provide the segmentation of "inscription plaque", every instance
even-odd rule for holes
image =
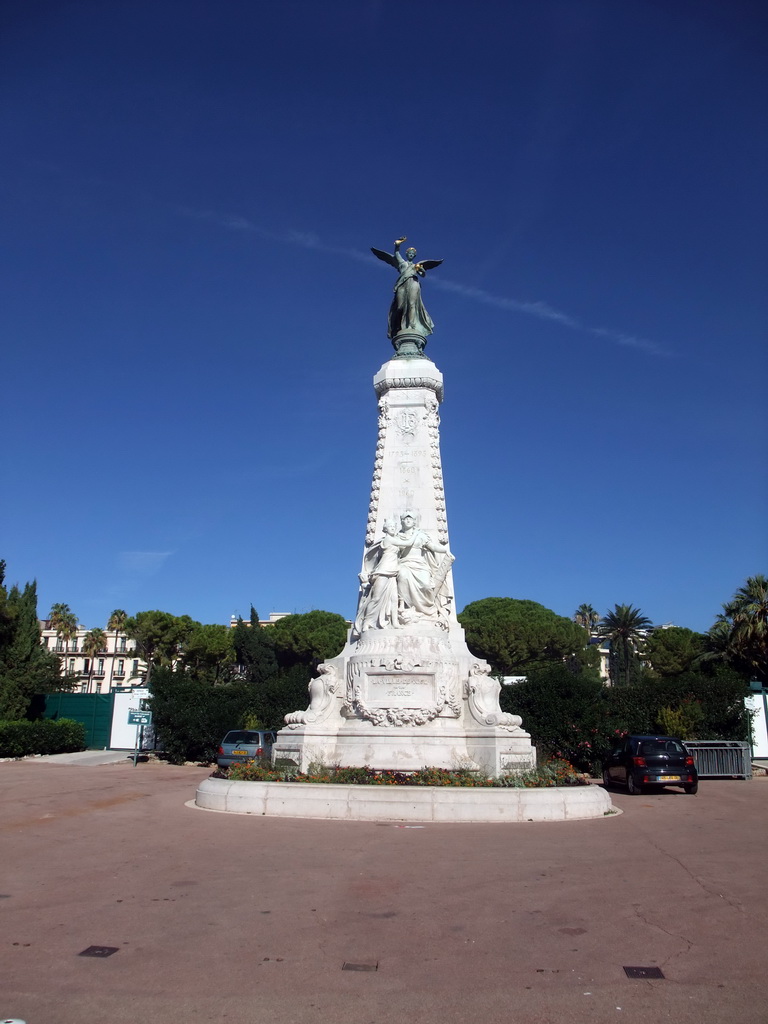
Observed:
[[[436,702],[435,674],[431,673],[409,673],[405,674],[379,673],[366,673],[366,703],[372,707],[419,708],[430,706]]]

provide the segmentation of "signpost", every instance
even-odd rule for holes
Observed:
[[[147,711],[130,709],[128,713],[128,725],[136,725],[136,738],[133,765],[136,766],[143,737],[143,730],[144,726],[150,725],[152,721],[152,711]]]

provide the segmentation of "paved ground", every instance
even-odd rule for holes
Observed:
[[[648,796],[613,795],[625,814],[587,822],[405,826],[271,819],[204,812],[184,805],[208,770],[122,760],[99,767],[23,761],[0,763],[0,829],[4,854],[0,886],[0,1017],[21,1017],[30,1024],[135,1024],[139,1021],[295,1024],[460,1024],[593,1024],[673,1020],[678,1024],[764,1024],[768,1019],[766,855],[768,848],[768,780],[703,782],[697,797],[671,792]],[[628,980],[623,966],[661,966],[665,980]],[[118,947],[109,959],[77,956],[90,945]],[[341,970],[345,962],[379,966],[376,971]]]
[[[134,753],[122,750],[87,750],[53,755],[37,755],[24,759],[26,763],[33,763],[43,765],[70,765],[93,766],[122,763],[133,759]]]

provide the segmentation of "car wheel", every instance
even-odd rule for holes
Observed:
[[[642,792],[642,787],[636,783],[633,773],[627,773],[627,790],[630,795],[640,795]]]
[[[603,783],[605,787],[610,787],[611,781],[609,774],[607,770],[603,770],[602,775]]]
[[[685,784],[683,788],[686,794],[692,795],[696,795],[698,791],[698,782],[695,783]]]

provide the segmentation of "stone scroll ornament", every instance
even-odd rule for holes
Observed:
[[[284,719],[288,727],[294,728],[300,725],[315,723],[321,721],[327,717],[337,690],[339,681],[337,672],[334,665],[323,663],[318,666],[318,676],[311,680],[308,686],[310,701],[308,709],[287,714]]]
[[[371,251],[376,257],[392,266],[399,273],[394,286],[394,296],[389,310],[387,335],[391,340],[397,352],[401,354],[401,346],[406,339],[410,342],[403,351],[412,355],[420,355],[423,351],[428,335],[432,333],[434,325],[422,301],[420,278],[426,277],[426,272],[441,265],[444,260],[425,260],[414,262],[417,252],[412,246],[406,250],[404,259],[400,252],[400,246],[407,240],[404,236],[394,242],[394,255],[371,247]]]
[[[499,681],[490,675],[490,666],[485,662],[475,662],[470,669],[469,676],[465,684],[465,693],[472,716],[479,724],[507,729],[512,732],[521,731],[522,717],[501,711],[499,704],[499,695],[501,687]]]

